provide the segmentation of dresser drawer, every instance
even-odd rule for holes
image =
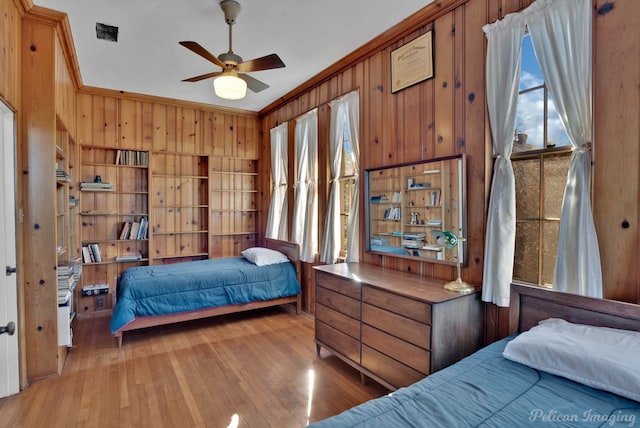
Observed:
[[[431,341],[431,326],[413,320],[366,303],[362,303],[362,321],[367,324],[422,348],[429,350]]]
[[[360,301],[351,298],[344,295],[325,288],[321,287],[316,284],[316,303],[322,304],[335,310],[358,320],[361,320],[360,311]]]
[[[411,367],[420,372],[424,375],[428,375],[430,371],[430,352],[382,331],[364,324],[362,325],[362,343],[385,354],[390,357],[403,363]]]
[[[316,271],[315,278],[316,286],[320,286],[348,296],[354,299],[361,300],[361,288],[360,284],[354,281],[320,271]]]
[[[380,307],[420,322],[427,324],[431,324],[431,305],[429,304],[407,298],[399,295],[374,288],[365,286],[362,291],[362,301]]]
[[[425,375],[385,355],[366,345],[362,345],[362,366],[376,375],[394,387],[398,388],[410,385],[424,378]]]
[[[316,306],[315,318],[317,322],[322,322],[331,326],[340,331],[345,333],[354,338],[360,341],[360,321],[356,319],[352,318],[322,304],[318,303]]]
[[[351,360],[359,364],[360,364],[360,347],[361,345],[359,339],[355,339],[344,333],[320,321],[316,321],[316,341],[321,345],[328,347],[333,351],[341,354]]]

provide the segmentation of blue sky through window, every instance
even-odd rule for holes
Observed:
[[[522,49],[520,85],[519,90],[524,93],[519,94],[516,121],[516,133],[527,133],[526,145],[530,146],[524,149],[541,149],[552,144],[556,146],[565,146],[570,144],[568,137],[561,122],[550,94],[547,98],[547,135],[545,144],[544,126],[545,118],[544,79],[534,52],[530,36],[527,34],[523,40]]]

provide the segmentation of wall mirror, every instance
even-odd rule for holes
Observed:
[[[372,253],[448,264],[465,263],[466,246],[464,239],[466,235],[466,164],[464,155],[370,169],[365,170],[365,208],[366,230],[366,250]],[[459,238],[457,247],[450,248],[438,241],[438,231],[452,232]]]

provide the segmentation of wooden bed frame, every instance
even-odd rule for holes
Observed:
[[[510,317],[510,334],[525,331],[538,324],[539,321],[552,317],[561,318],[569,322],[636,331],[640,331],[640,305],[618,301],[588,297],[565,293],[533,286],[511,284]]]
[[[191,311],[172,314],[153,316],[142,316],[137,318],[123,327],[113,334],[117,341],[118,347],[122,347],[123,333],[127,331],[162,325],[172,324],[179,322],[204,318],[227,314],[280,305],[294,303],[296,310],[296,314],[300,314],[301,308],[301,293],[297,295],[261,301],[257,301],[241,304],[237,304],[207,308]],[[279,251],[287,256],[291,261],[295,268],[299,284],[301,284],[301,264],[299,254],[299,246],[294,243],[270,239],[265,239],[265,247]],[[116,301],[116,293],[113,293],[113,307],[115,307]]]

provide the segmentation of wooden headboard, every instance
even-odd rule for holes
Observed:
[[[265,246],[270,249],[276,250],[286,255],[294,265],[296,270],[299,284],[302,284],[301,276],[302,272],[300,258],[300,252],[299,245],[295,243],[267,238],[265,238]]]
[[[552,317],[561,318],[569,322],[637,331],[640,331],[640,305],[617,301],[587,297],[531,286],[512,284],[511,289],[510,316],[510,334],[525,331],[538,324],[539,321]]]

